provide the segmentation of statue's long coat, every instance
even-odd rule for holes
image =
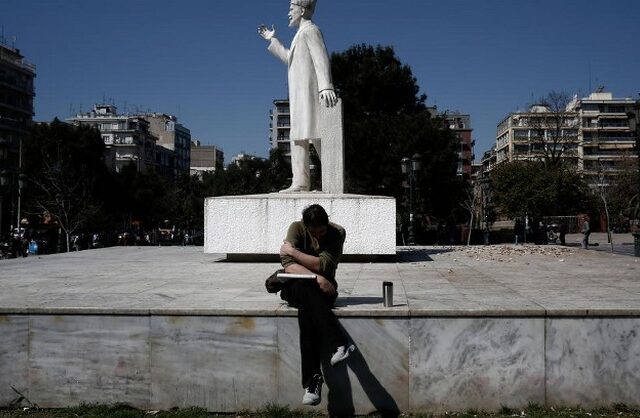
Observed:
[[[304,21],[300,26],[291,44],[291,49],[285,48],[274,36],[271,40],[268,50],[288,65],[288,75],[291,127],[290,136],[291,141],[311,139],[319,139],[318,127],[319,109],[319,92],[329,89],[333,90],[329,59],[321,31],[312,21]]]

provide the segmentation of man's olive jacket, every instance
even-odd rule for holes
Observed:
[[[327,233],[319,240],[314,239],[302,221],[292,222],[289,228],[285,239],[295,248],[306,254],[319,257],[320,261],[320,271],[316,272],[331,281],[335,283],[335,274],[338,263],[342,255],[344,242],[346,237],[346,230],[341,226],[330,222],[327,228]],[[286,267],[297,262],[290,256],[282,256],[281,259],[282,265]]]

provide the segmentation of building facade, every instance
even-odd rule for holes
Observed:
[[[190,174],[200,176],[205,172],[213,172],[224,167],[224,154],[221,149],[214,145],[202,145],[198,139],[191,142],[191,161]]]
[[[191,163],[191,135],[190,130],[179,123],[177,117],[172,115],[157,113],[148,113],[141,116],[150,123],[150,130],[153,135],[158,138],[157,145],[165,148],[174,151],[175,156],[173,178],[177,178],[184,175],[189,175]]]
[[[577,112],[580,123],[579,133],[578,164],[579,171],[583,174],[588,184],[599,184],[603,181],[608,184],[608,179],[619,174],[623,171],[629,169],[630,161],[637,161],[638,155],[638,150],[636,146],[636,128],[632,119],[636,119],[636,110],[640,101],[629,98],[614,98],[612,94],[607,92],[596,92],[586,98],[576,101],[575,111]]]
[[[135,166],[137,171],[145,172],[153,169],[171,181],[175,181],[180,175],[190,175],[191,143],[190,130],[178,123],[176,116],[158,113],[150,113],[137,115],[119,114],[115,105],[95,105],[92,111],[79,114],[66,120],[77,125],[89,125],[98,129],[106,146],[105,155],[105,162],[114,172],[120,172],[124,166],[131,165]]]
[[[574,168],[583,176],[589,185],[596,186],[625,170],[631,161],[638,158],[635,142],[636,132],[632,120],[639,101],[629,98],[614,98],[612,93],[599,91],[584,98],[575,97],[564,109],[553,111],[546,105],[533,105],[525,112],[516,112],[510,114],[498,124],[495,147],[483,157],[484,170],[490,170],[501,163],[518,160],[557,160]]]
[[[34,115],[34,99],[35,95],[34,82],[36,75],[36,67],[25,60],[19,50],[7,44],[4,39],[0,37],[0,238],[5,238],[11,227],[19,225],[20,215],[21,184],[20,179],[22,142],[26,136]]]
[[[445,122],[450,130],[454,132],[458,140],[458,162],[457,175],[467,181],[471,180],[473,170],[472,166],[475,158],[474,151],[475,140],[472,139],[472,135],[471,118],[469,114],[463,114],[455,112],[450,114],[449,112],[438,115],[444,118]]]
[[[273,101],[273,108],[269,111],[270,121],[270,147],[273,149],[277,148],[282,151],[286,158],[290,159],[291,152],[289,139],[290,131],[290,116],[289,103],[288,99],[277,99]]]
[[[87,125],[97,128],[100,132],[106,147],[105,152],[105,162],[114,172],[119,172],[126,166],[134,166],[138,172],[145,172],[156,168],[158,159],[156,152],[156,144],[158,139],[150,132],[150,124],[144,117],[118,114],[116,106],[112,105],[95,105],[92,111],[78,114],[66,120],[76,125]],[[166,163],[172,163],[168,157]],[[158,171],[162,172],[164,168],[160,167]]]

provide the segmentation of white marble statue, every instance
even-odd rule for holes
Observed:
[[[311,20],[317,0],[291,0],[289,12],[289,27],[299,27],[288,50],[275,36],[274,26],[269,29],[262,24],[258,29],[259,35],[269,42],[268,50],[288,65],[288,77],[291,127],[290,134],[292,171],[293,176],[291,187],[280,192],[297,192],[308,191],[310,186],[309,161],[309,143],[313,144],[320,155],[319,114],[320,106],[334,107],[338,101],[333,87],[329,60],[321,31]]]

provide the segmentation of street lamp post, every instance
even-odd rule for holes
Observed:
[[[421,154],[416,153],[410,158],[406,157],[401,160],[401,168],[403,175],[406,175],[409,183],[409,214],[408,237],[408,245],[416,245],[414,223],[415,219],[414,212],[414,198],[417,180],[417,175],[421,168]]]

